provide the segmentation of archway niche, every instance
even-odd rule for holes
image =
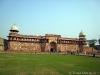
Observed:
[[[55,42],[51,42],[50,45],[50,52],[56,52],[57,50],[57,46]]]

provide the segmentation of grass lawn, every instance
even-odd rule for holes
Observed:
[[[58,54],[60,55],[54,54],[0,54],[0,75],[100,75],[100,58],[96,58],[84,56],[67,55],[62,55]]]

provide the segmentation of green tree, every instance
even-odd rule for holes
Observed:
[[[87,40],[87,44],[88,42],[89,47],[92,47],[92,53],[93,55],[93,50],[95,47],[95,45],[97,41],[96,39],[91,39],[93,40]]]
[[[96,46],[95,44],[94,49],[98,50],[97,44]]]
[[[100,45],[100,38],[98,41]]]

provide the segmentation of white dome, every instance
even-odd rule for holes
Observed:
[[[18,32],[18,27],[14,24],[11,28],[11,30],[17,30]]]
[[[82,30],[79,34],[79,36],[84,36],[85,34]]]

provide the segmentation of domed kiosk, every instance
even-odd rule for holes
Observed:
[[[14,24],[11,28],[11,30],[10,31],[14,33],[20,32],[18,31],[18,27]]]
[[[79,37],[85,37],[85,33],[81,30],[80,34],[79,32]]]

